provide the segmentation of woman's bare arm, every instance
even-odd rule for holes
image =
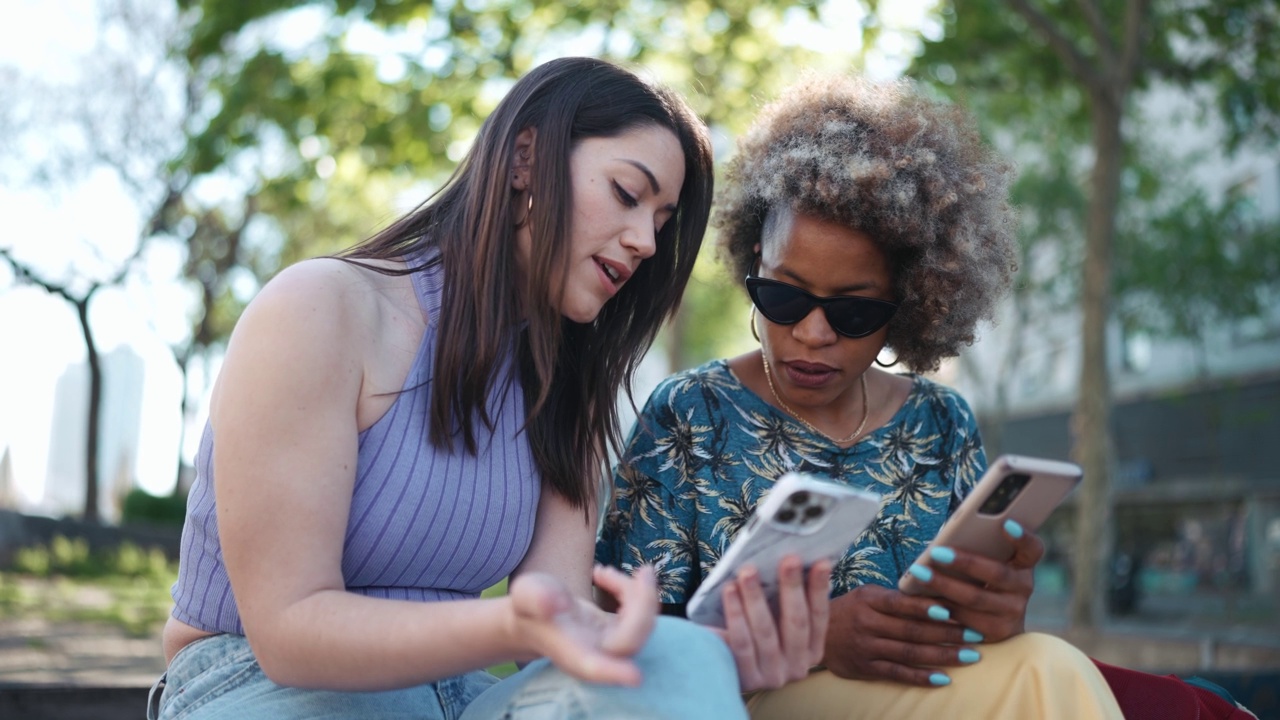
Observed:
[[[368,689],[403,687],[482,667],[533,651],[518,635],[510,599],[417,603],[368,598],[346,592],[340,567],[356,470],[358,420],[372,348],[380,350],[386,328],[385,301],[367,271],[334,261],[311,261],[288,269],[264,288],[239,321],[218,380],[211,415],[215,436],[215,489],[222,549],[248,639],[267,676],[283,684],[312,687]]]

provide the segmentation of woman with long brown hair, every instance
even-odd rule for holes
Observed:
[[[582,57],[546,62],[518,81],[482,127],[470,151],[443,190],[382,232],[340,257],[299,262],[268,282],[235,328],[214,392],[189,504],[173,613],[163,635],[168,671],[152,697],[162,718],[415,717],[519,717],[525,705],[569,709],[621,702],[643,717],[742,713],[731,659],[716,636],[681,622],[657,622],[654,577],[591,567],[599,492],[607,448],[619,441],[614,401],[683,292],[705,229],[712,196],[711,151],[706,129],[678,96],[610,63]],[[503,683],[482,669],[497,663],[538,659]],[[621,606],[617,614],[602,612],[590,600],[592,582]],[[509,596],[482,600],[478,593],[510,575]],[[699,674],[695,691],[690,666],[718,669]]]

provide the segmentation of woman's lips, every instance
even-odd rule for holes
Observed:
[[[602,285],[606,292],[608,297],[613,297],[620,289],[621,285],[621,281],[615,281],[606,271],[604,265],[596,259],[593,263],[596,269],[597,273]]]
[[[811,388],[820,387],[830,381],[838,372],[835,368],[819,363],[812,363],[801,361],[792,361],[782,363],[789,380],[794,384],[801,387]]]

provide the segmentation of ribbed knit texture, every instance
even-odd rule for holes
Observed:
[[[525,405],[513,355],[509,358],[486,404],[495,424],[492,434],[477,420],[478,455],[468,455],[459,439],[452,451],[435,449],[428,440],[428,409],[442,287],[442,268],[438,265],[412,275],[417,296],[429,323],[401,394],[384,416],[360,435],[357,471],[341,563],[348,591],[374,597],[427,601],[473,598],[509,574],[525,556],[531,537],[541,485],[526,434],[521,431]],[[182,537],[179,577],[172,590],[176,619],[208,632],[244,633],[223,560],[217,526],[213,469],[213,428],[206,424],[197,457],[197,477],[191,489]]]

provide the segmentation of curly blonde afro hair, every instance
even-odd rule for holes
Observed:
[[[1015,215],[1007,196],[1013,168],[983,143],[971,118],[959,107],[924,97],[908,80],[879,84],[852,77],[810,74],[761,111],[728,166],[724,191],[713,223],[720,229],[719,250],[738,279],[749,273],[767,216],[777,208],[841,224],[866,234],[879,244],[889,259],[899,309],[888,327],[886,343],[906,367],[918,373],[936,370],[942,359],[957,355],[962,347],[973,343],[978,321],[992,318],[996,304],[1008,289],[1016,268]]]

